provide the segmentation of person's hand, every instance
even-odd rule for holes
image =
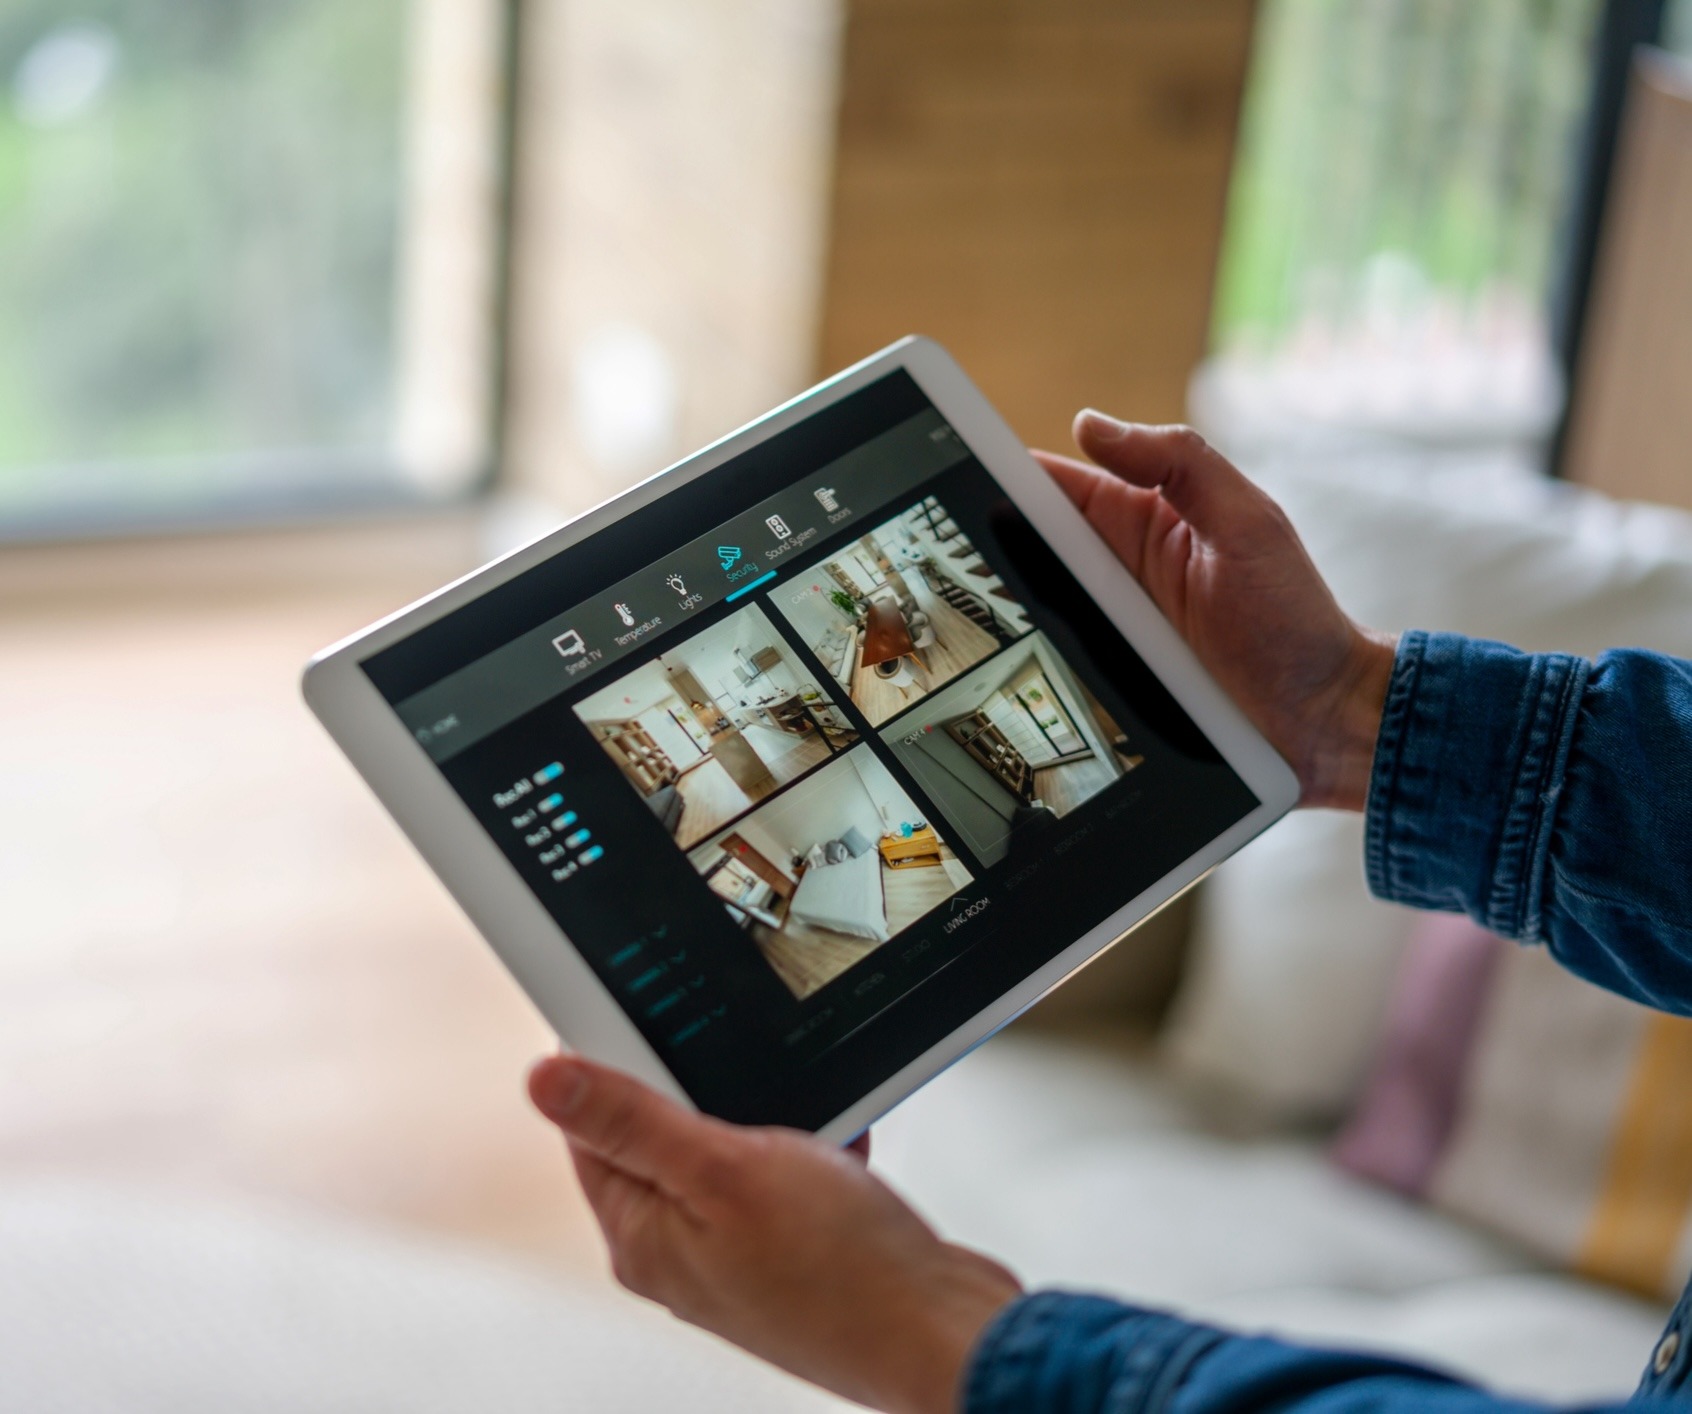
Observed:
[[[1075,441],[1097,466],[1043,452],[1034,454],[1138,580],[1216,680],[1296,771],[1303,805],[1363,809],[1394,653],[1393,638],[1361,629],[1341,610],[1279,506],[1189,428],[1130,425],[1088,409],[1075,418]]]
[[[982,1255],[942,1242],[919,1217],[867,1169],[862,1156],[795,1131],[738,1127],[688,1111],[625,1075],[572,1056],[541,1061],[530,1074],[529,1091],[538,1109],[564,1131],[581,1184],[607,1241],[615,1274],[624,1286],[792,1373],[873,1408],[918,1414],[953,1410],[968,1353],[990,1318],[1021,1291],[1013,1275]]]

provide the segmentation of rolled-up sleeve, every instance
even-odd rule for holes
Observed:
[[[1463,912],[1499,935],[1547,946],[1570,971],[1664,1011],[1692,1012],[1692,664],[1639,650],[1617,650],[1592,663],[1570,655],[1524,653],[1504,645],[1450,635],[1413,632],[1401,639],[1375,755],[1367,811],[1365,865],[1371,890],[1382,898],[1420,908]]]
[[[1571,971],[1659,1008],[1692,1013],[1692,664],[1637,650],[1613,651],[1594,663],[1570,655],[1536,654],[1457,636],[1412,632],[1401,639],[1377,745],[1367,810],[1365,869],[1376,895],[1419,908],[1465,912],[1498,934],[1548,946]],[[1267,1338],[1232,1335],[1167,1314],[1091,1296],[1044,1291],[1013,1302],[984,1331],[966,1373],[961,1399],[966,1414],[1237,1414],[1264,1409],[1339,1414],[1464,1414],[1535,1408],[1432,1370],[1383,1357],[1302,1347]],[[1632,1411],[1681,1392],[1683,1373],[1675,1359],[1692,1298],[1689,1294]]]
[[[1042,1291],[1018,1300],[1000,1314],[984,1333],[972,1362],[964,1405],[967,1414],[1026,1414],[1026,1410],[1070,1414],[1107,1410],[1118,1414],[1166,1408],[1170,1394],[1194,1361],[1225,1338],[1216,1330],[1094,1296]]]
[[[1208,1326],[1094,1296],[1044,1292],[1024,1297],[999,1314],[980,1338],[962,1393],[963,1414],[1246,1414],[1250,1411],[1296,1410],[1308,1414],[1505,1414],[1544,1408],[1489,1393],[1450,1375],[1385,1356],[1304,1347],[1269,1338],[1228,1334]]]

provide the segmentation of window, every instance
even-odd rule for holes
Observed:
[[[1590,53],[1600,0],[1391,0],[1366,6],[1346,0],[1267,0],[1254,60],[1219,282],[1213,377],[1241,400],[1325,420],[1397,431],[1468,426],[1490,431],[1546,429],[1560,408],[1561,386],[1550,351],[1547,308],[1562,221],[1591,83]]]
[[[12,0],[0,20],[0,534],[47,534],[454,494],[475,483],[490,462],[503,157],[504,0]]]

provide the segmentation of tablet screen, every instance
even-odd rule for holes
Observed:
[[[696,1104],[725,1117],[817,1128],[952,1032],[1259,804],[906,372],[868,386],[366,660],[364,670],[566,934]]]

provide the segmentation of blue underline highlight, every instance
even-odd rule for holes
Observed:
[[[749,593],[777,577],[778,572],[773,570],[768,572],[746,585],[732,592],[726,596],[725,602],[732,602]]]

